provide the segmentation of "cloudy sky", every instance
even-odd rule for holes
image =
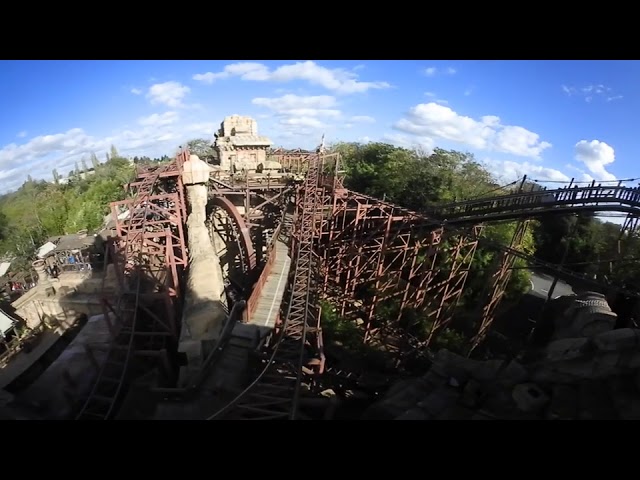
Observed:
[[[279,146],[314,148],[324,132],[328,141],[382,141],[404,146],[438,147],[472,152],[506,182],[525,174],[537,180],[612,180],[640,176],[639,149],[633,119],[640,106],[640,93],[635,92],[640,76],[640,62],[630,61],[243,61],[1,61],[0,69],[0,193],[16,188],[28,176],[50,179],[53,167],[65,174],[77,160],[95,151],[101,160],[112,143],[125,155],[171,156],[182,142],[195,137],[211,138],[224,117],[235,113],[257,118],[260,131]]]

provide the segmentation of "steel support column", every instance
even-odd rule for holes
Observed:
[[[471,346],[469,350],[469,356],[484,341],[494,321],[496,310],[505,293],[511,277],[513,265],[517,258],[508,251],[499,252],[496,258],[496,267],[490,281],[486,303],[484,305],[481,312],[481,318],[478,330],[471,342]],[[517,223],[516,227],[509,246],[510,249],[518,249],[522,244],[529,224],[529,220],[524,220]]]

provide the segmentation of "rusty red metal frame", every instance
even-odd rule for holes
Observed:
[[[287,312],[282,323],[276,327],[277,340],[273,346],[271,354],[262,370],[252,384],[232,402],[211,418],[217,418],[228,411],[227,418],[235,418],[259,420],[276,419],[298,419],[298,407],[300,388],[303,377],[309,375],[312,379],[324,369],[324,355],[322,351],[322,332],[319,326],[320,313],[315,296],[318,257],[314,252],[314,240],[317,236],[322,210],[322,189],[318,187],[320,161],[317,155],[309,163],[305,181],[299,192],[300,201],[292,247],[294,254],[294,265],[290,299]]]
[[[484,341],[492,326],[495,319],[496,310],[505,293],[513,271],[512,269],[517,257],[508,250],[500,252],[496,255],[494,272],[488,285],[488,289],[485,293],[486,300],[483,304],[478,331],[471,341],[471,345],[468,351],[469,355]],[[517,222],[516,227],[509,246],[510,249],[517,249],[521,246],[526,234],[529,223],[527,219]]]
[[[341,183],[328,175],[322,180],[325,186],[324,213],[318,248],[321,259],[322,289],[324,296],[336,301],[341,316],[360,316],[365,322],[364,341],[366,342],[382,328],[389,326],[378,322],[378,310],[389,300],[397,300],[397,321],[408,307],[428,313],[433,325],[429,341],[450,322],[452,311],[462,293],[468,273],[468,267],[475,251],[480,231],[477,227],[472,227],[466,236],[458,233],[445,234],[445,230],[435,222],[402,207],[345,189]],[[449,257],[441,254],[452,253]]]
[[[431,300],[427,305],[428,318],[432,319],[432,324],[424,346],[430,346],[440,332],[449,326],[452,320],[456,308],[464,290],[470,267],[476,251],[483,228],[483,225],[475,225],[467,234],[453,236],[451,243],[453,246],[443,251],[442,245],[440,249],[442,253],[447,253],[445,263],[438,272],[448,272],[445,279],[441,282],[436,282],[430,290]]]
[[[286,171],[294,173],[301,173],[307,170],[311,160],[317,159],[317,154],[311,151],[307,151],[300,149],[285,150],[280,148],[281,149],[276,149],[269,152],[269,159],[279,162]]]
[[[183,225],[186,209],[181,178],[182,165],[189,157],[189,151],[180,152],[171,164],[139,171],[140,177],[133,187],[135,194],[133,198],[111,204],[118,237],[112,240],[106,254],[114,256],[114,265],[120,286],[120,294],[114,306],[106,297],[103,301],[106,321],[111,335],[111,342],[107,350],[106,360],[101,366],[91,392],[77,415],[77,419],[110,419],[115,415],[128,381],[139,363],[133,361],[136,357],[151,358],[153,363],[159,362],[168,377],[173,373],[168,358],[166,338],[178,338],[179,331],[176,319],[176,302],[181,296],[182,272],[188,261]],[[120,218],[123,209],[126,213],[125,218]]]

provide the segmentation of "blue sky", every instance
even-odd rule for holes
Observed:
[[[471,152],[506,183],[524,174],[538,180],[612,180],[640,176],[640,150],[633,120],[640,107],[640,93],[635,91],[640,80],[640,62],[629,61],[288,61],[0,61],[0,193],[17,187],[28,176],[50,179],[53,167],[64,174],[80,159],[95,151],[101,160],[112,143],[125,155],[173,155],[180,144],[191,138],[211,138],[225,116],[237,114],[255,117],[261,134],[270,137],[276,146],[313,148],[325,132],[327,141],[380,141],[428,150],[437,147]]]

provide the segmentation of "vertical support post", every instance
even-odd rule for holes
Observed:
[[[489,284],[488,298],[482,309],[480,325],[478,331],[472,340],[468,355],[471,355],[476,349],[485,339],[495,319],[496,310],[505,293],[507,287],[512,273],[512,267],[517,258],[506,250],[497,257],[496,271],[493,276]],[[510,248],[513,249],[520,247],[525,236],[529,221],[526,220],[518,222],[510,243]]]
[[[457,237],[455,246],[450,254],[450,265],[448,277],[434,297],[432,303],[438,304],[433,316],[435,317],[426,341],[425,346],[429,347],[435,340],[440,332],[449,325],[464,289],[465,284],[468,276],[470,265],[474,257],[480,235],[483,229],[482,225],[473,226],[469,233],[465,235],[461,235]]]

